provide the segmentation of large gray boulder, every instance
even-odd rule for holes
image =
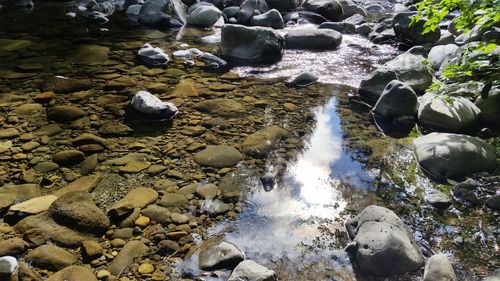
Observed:
[[[137,19],[139,23],[150,26],[165,27],[179,27],[183,26],[186,22],[187,10],[187,6],[179,0],[147,0],[141,8]]]
[[[433,69],[438,70],[445,59],[451,54],[458,48],[458,46],[454,44],[449,44],[445,45],[440,45],[433,47],[430,51],[428,55],[428,60],[431,65]]]
[[[253,261],[249,260],[241,261],[232,272],[227,281],[240,281],[244,280],[261,281],[273,281],[277,280],[277,276],[275,272],[261,265],[260,265]]]
[[[345,225],[349,236],[353,241],[346,249],[361,270],[379,276],[388,276],[415,271],[424,265],[424,258],[411,235],[409,233],[401,219],[393,212],[386,208],[372,205],[367,207],[357,216],[346,221]]]
[[[331,21],[340,21],[343,19],[344,13],[342,6],[338,0],[307,0],[302,4],[303,10],[313,12],[321,15],[327,19]]]
[[[452,266],[449,260],[446,255],[442,254],[437,254],[430,257],[427,261],[425,266],[424,273],[423,281],[456,281],[458,280],[456,276]]]
[[[365,9],[359,5],[350,0],[341,0],[339,1],[343,9],[343,18],[345,19],[355,15],[367,16],[367,13]]]
[[[383,117],[390,118],[395,118],[403,116],[412,116],[416,115],[417,111],[417,96],[411,87],[402,82],[397,80],[394,80],[387,84],[387,85],[372,111],[377,114]]]
[[[251,18],[256,14],[256,10],[259,13],[265,13],[269,11],[270,10],[265,0],[245,0],[241,5],[237,17],[238,23],[242,24],[246,24],[250,22]]]
[[[415,12],[405,12],[395,15],[393,22],[393,28],[396,36],[400,38],[405,39],[409,41],[415,45],[420,45],[428,43],[432,44],[436,42],[440,39],[441,34],[439,28],[437,28],[433,31],[429,31],[428,33],[422,34],[424,30],[424,25],[427,21],[426,19],[422,19],[410,25],[412,16],[416,14]]]
[[[279,11],[275,9],[273,9],[263,14],[253,16],[250,22],[253,26],[257,26],[270,27],[276,29],[282,29],[286,26],[285,25],[284,21]]]
[[[415,156],[419,165],[426,175],[436,180],[443,181],[450,179],[460,179],[467,175],[475,172],[488,171],[496,168],[496,149],[491,145],[478,138],[466,135],[445,133],[432,133],[427,135],[414,139],[413,143]]]
[[[191,25],[203,27],[208,27],[212,26],[219,20],[222,15],[222,13],[218,8],[211,4],[206,2],[200,2],[189,8],[189,14],[187,17],[187,23]]]
[[[234,63],[260,63],[271,64],[279,61],[282,58],[285,39],[282,36],[271,28],[261,27],[247,27],[240,25],[223,25],[221,33],[221,52],[223,56]]]
[[[493,88],[486,99],[480,96],[476,99],[475,103],[477,107],[481,110],[480,118],[482,122],[489,124],[493,124],[498,125],[500,124],[500,88]]]
[[[328,50],[332,50],[338,48],[342,41],[342,34],[334,30],[327,29],[307,28],[297,28],[289,30],[285,36],[286,48],[291,49],[305,49]]]
[[[281,12],[288,12],[294,10],[298,7],[298,1],[296,0],[266,0],[270,8],[275,9],[276,9]]]
[[[428,93],[419,98],[418,120],[421,124],[429,127],[437,131],[460,133],[472,131],[479,120],[480,109],[472,102],[462,97],[454,98],[451,100],[447,100],[442,96]]]

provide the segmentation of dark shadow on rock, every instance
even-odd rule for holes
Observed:
[[[408,136],[411,131],[415,126],[415,122],[414,118],[409,118],[389,119],[372,112],[372,118],[374,122],[378,129],[388,136],[394,138],[403,138]]]
[[[124,124],[125,124],[134,130],[134,133],[140,135],[146,135],[157,136],[165,133],[171,128],[173,123],[172,119],[159,119],[147,114],[142,113],[136,110],[129,104],[125,109]]]

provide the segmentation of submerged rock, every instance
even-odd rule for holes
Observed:
[[[234,269],[228,279],[228,281],[254,280],[255,281],[273,281],[278,280],[275,272],[251,260],[246,260],[239,263]]]
[[[309,72],[302,72],[291,80],[291,81],[287,82],[291,85],[293,85],[299,87],[306,87],[316,82],[319,78],[318,76],[313,73]]]
[[[224,241],[217,244],[208,246],[209,247],[203,250],[199,253],[199,268],[203,270],[231,269],[237,266],[241,262],[245,259],[245,255],[238,247],[231,243]]]
[[[228,117],[239,117],[245,115],[246,111],[242,104],[234,100],[225,98],[219,99],[214,99],[202,101],[194,104],[193,108],[201,112],[212,114],[217,116]]]
[[[328,29],[306,28],[295,28],[297,29],[292,29],[285,34],[286,48],[291,49],[311,49],[326,50],[330,50],[338,48],[342,41],[342,34],[334,30]]]
[[[424,265],[424,258],[412,236],[409,233],[401,219],[393,212],[386,208],[372,205],[366,208],[359,214],[345,223],[349,237],[353,239],[353,243],[348,246],[345,250],[350,254],[361,270],[379,276],[388,276],[415,271]]]
[[[178,111],[177,107],[173,104],[168,102],[163,102],[157,97],[148,92],[144,91],[138,91],[134,96],[131,101],[131,105],[134,109],[143,114],[147,117],[170,120],[177,115]]]
[[[250,135],[245,139],[241,145],[242,151],[246,154],[256,158],[265,158],[278,144],[280,140],[289,136],[290,136],[290,132],[278,126],[274,125],[260,130]]]
[[[167,64],[169,61],[169,57],[161,48],[157,47],[152,47],[152,45],[148,43],[145,43],[138,52],[138,57],[147,64],[154,66],[163,65]]]
[[[456,281],[458,280],[456,276],[452,266],[446,255],[442,254],[437,254],[432,256],[427,260],[424,271],[423,281]]]
[[[492,170],[496,167],[496,148],[478,138],[466,135],[443,133],[433,133],[417,138],[413,140],[415,155],[419,165],[424,172],[433,179],[444,181],[448,179],[459,179],[469,174],[476,172]]]
[[[239,151],[233,147],[229,146],[220,145],[218,146],[209,146],[205,149],[195,154],[194,157],[195,162],[202,166],[205,166],[217,168],[231,167],[235,165],[244,158]]]

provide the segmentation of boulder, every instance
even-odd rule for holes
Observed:
[[[360,83],[358,92],[361,98],[365,100],[371,104],[375,104],[378,100],[382,94],[386,87],[391,81],[398,80],[397,77],[396,72],[387,69],[378,69],[372,72],[364,79]]]
[[[58,223],[67,227],[90,233],[102,233],[108,230],[110,223],[109,219],[103,211],[97,207],[93,201],[91,196],[88,192],[80,191],[75,191],[64,194],[52,203],[49,209],[50,216]]]
[[[345,22],[325,22],[321,24],[320,23],[319,29],[329,29],[334,30],[343,34],[354,34],[356,31],[356,26],[353,24]]]
[[[227,281],[239,281],[244,280],[265,281],[273,281],[278,280],[275,272],[251,260],[246,260],[239,263],[234,269],[229,277]]]
[[[479,119],[480,109],[472,102],[462,97],[454,98],[451,100],[445,100],[444,96],[428,93],[419,98],[418,120],[421,124],[429,127],[437,131],[456,133],[468,132],[473,130]]]
[[[307,49],[328,50],[332,50],[338,48],[342,41],[342,34],[334,30],[327,29],[307,28],[295,28],[287,32],[285,36],[286,48],[291,49]]]
[[[256,15],[252,17],[250,21],[251,25],[257,26],[268,27],[276,29],[282,29],[286,26],[285,25],[284,21],[279,11],[275,9],[273,9],[269,11],[260,15]]]
[[[161,27],[179,27],[183,26],[186,22],[187,10],[187,6],[179,0],[147,0],[141,8],[139,14],[137,18],[138,22],[145,25]]]
[[[331,21],[340,21],[343,19],[344,15],[343,7],[338,0],[307,0],[302,4],[303,10],[313,12],[319,14],[327,19]]]
[[[243,24],[247,24],[253,16],[257,7],[259,0],[244,0],[240,7],[237,17],[238,23]]]
[[[36,248],[29,253],[26,258],[33,265],[40,268],[52,270],[59,270],[76,263],[77,259],[74,255],[59,247],[52,245],[43,245]]]
[[[425,266],[424,272],[423,281],[456,281],[458,280],[456,276],[452,266],[449,260],[446,255],[442,254],[435,254],[428,259]]]
[[[148,92],[144,91],[138,91],[134,96],[131,101],[131,106],[137,111],[142,114],[146,117],[170,120],[177,115],[178,111],[177,107],[173,104],[169,102],[163,102],[157,97]]]
[[[239,151],[232,146],[222,145],[216,146],[209,146],[203,150],[195,154],[194,157],[195,162],[202,166],[205,166],[217,168],[231,167],[235,165],[244,158]]]
[[[394,80],[389,82],[374,107],[372,111],[373,112],[383,117],[392,119],[403,116],[415,116],[417,112],[417,96],[411,87],[406,84],[398,80]]]
[[[479,97],[476,99],[475,104],[480,110],[481,112],[480,116],[480,120],[485,123],[489,124],[500,125],[500,88],[496,87],[491,90],[487,98]]]
[[[219,243],[206,246],[206,248],[200,251],[199,256],[199,268],[203,270],[209,270],[209,271],[221,269],[231,269],[237,266],[241,262],[245,259],[244,253],[235,245],[225,241]]]
[[[57,272],[49,277],[46,281],[97,281],[97,279],[93,273],[92,271],[85,267],[81,266],[69,266]]]
[[[278,144],[281,139],[289,137],[291,135],[289,131],[278,126],[274,125],[260,130],[250,135],[245,139],[241,145],[242,152],[253,157],[258,158],[265,158]]]
[[[471,173],[491,170],[496,167],[496,149],[491,145],[478,138],[466,135],[443,133],[433,133],[414,139],[413,143],[415,155],[418,163],[422,170],[429,176],[434,179],[444,181],[448,179],[459,179]]]
[[[296,9],[298,5],[298,1],[296,0],[266,0],[271,9],[276,9],[281,12],[289,12]]]
[[[132,264],[135,258],[138,258],[143,256],[149,252],[149,248],[143,243],[139,241],[134,240],[127,243],[121,250],[108,267],[109,272],[114,275],[118,275],[127,272],[129,268]]]
[[[203,27],[208,27],[212,26],[219,20],[222,15],[222,13],[218,8],[211,4],[204,2],[199,2],[189,8],[189,14],[187,17],[187,24]]]
[[[365,208],[362,212],[352,219],[347,220],[346,226],[349,237],[354,240],[346,249],[361,270],[379,276],[388,276],[415,271],[424,265],[424,258],[412,236],[409,233],[401,219],[393,212],[386,208],[372,205]]]
[[[415,12],[404,12],[395,15],[393,21],[393,28],[395,33],[397,37],[410,41],[414,45],[420,45],[428,43],[431,44],[437,42],[440,38],[441,35],[439,27],[434,30],[423,34],[422,33],[424,30],[424,24],[428,21],[423,18],[416,22],[411,24],[410,25],[412,16],[416,14]]]
[[[270,28],[262,27],[247,27],[239,25],[223,25],[221,33],[221,54],[234,63],[258,63],[271,64],[280,61],[283,55],[284,39],[279,33]]]
[[[448,44],[446,45],[442,45],[434,46],[430,51],[428,55],[428,60],[432,67],[436,70],[440,69],[440,67],[444,60],[458,48],[458,46],[454,44]]]
[[[148,205],[154,203],[158,197],[158,192],[151,188],[146,188],[141,187],[130,190],[127,195],[111,206],[108,212],[111,216],[116,217],[121,217],[132,212],[136,208],[143,208]]]

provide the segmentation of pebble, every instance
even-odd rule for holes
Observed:
[[[142,274],[150,274],[154,272],[154,270],[155,270],[153,265],[149,263],[142,263],[139,267],[138,271]]]
[[[145,216],[142,216],[142,215],[136,220],[135,221],[135,225],[140,227],[144,227],[148,225],[149,225],[150,221],[150,218]]]
[[[96,277],[99,279],[104,279],[111,276],[111,273],[109,271],[105,270],[99,270],[98,272],[97,270]]]

